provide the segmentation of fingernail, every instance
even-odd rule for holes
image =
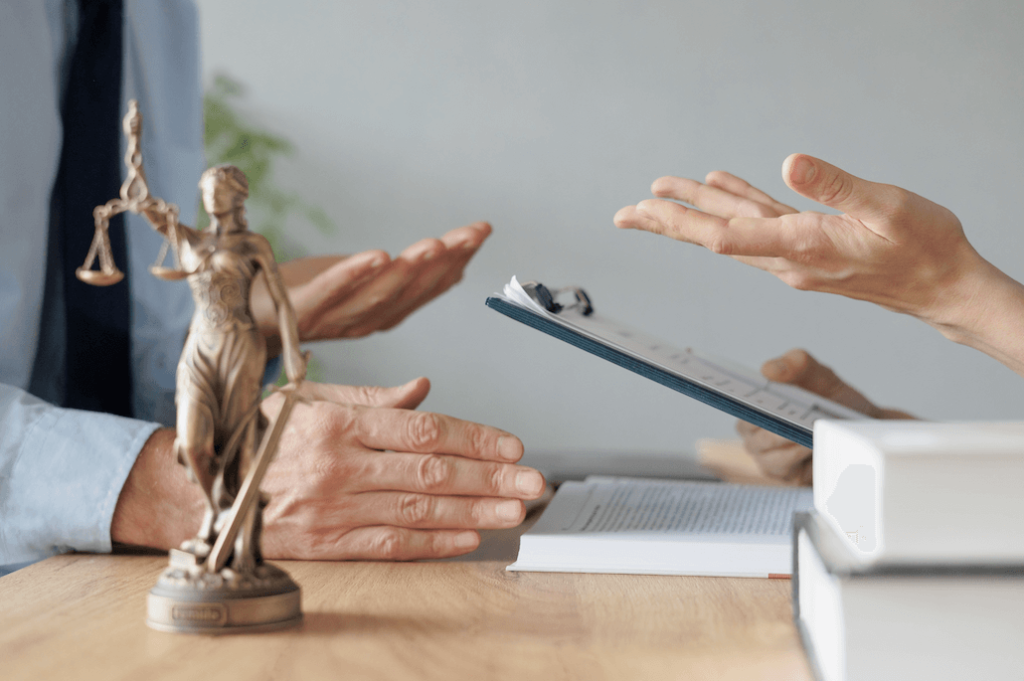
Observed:
[[[495,508],[495,512],[498,517],[503,520],[510,521],[518,520],[521,514],[522,506],[521,502],[517,501],[505,501],[498,504]]]
[[[816,167],[810,160],[804,157],[798,157],[794,162],[791,172],[791,177],[794,182],[798,184],[805,184],[811,182],[814,178],[816,174]]]
[[[651,208],[651,202],[647,200],[639,202],[636,206],[636,211],[644,213],[649,213],[649,209]]]
[[[522,445],[518,438],[511,436],[502,436],[498,439],[497,446],[497,451],[500,457],[510,461],[516,461],[522,456]]]
[[[524,470],[517,473],[516,478],[516,486],[518,491],[522,494],[532,497],[540,494],[543,488],[544,482],[542,477],[539,472],[532,470]]]
[[[478,542],[478,536],[475,532],[469,531],[471,532],[463,532],[456,535],[454,539],[454,544],[457,549],[465,549],[475,547]]]
[[[433,259],[437,254],[435,250],[431,249],[426,251],[419,256],[418,261],[425,262]]]
[[[381,257],[378,257],[371,262],[370,267],[373,268],[378,268],[385,263],[385,259]]]

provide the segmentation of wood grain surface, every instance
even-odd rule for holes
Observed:
[[[90,679],[305,679],[678,679],[797,680],[810,678],[791,618],[789,580],[607,575],[508,573],[503,569],[511,559],[407,563],[359,562],[330,563],[278,562],[302,585],[305,620],[300,627],[282,632],[218,637],[159,633],[145,627],[145,596],[166,563],[166,556],[72,554],[52,558],[0,579],[0,678],[5,680]],[[514,548],[519,533],[490,533],[478,554],[489,557]]]

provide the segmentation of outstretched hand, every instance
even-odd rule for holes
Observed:
[[[706,183],[666,176],[655,181],[651,189],[657,197],[689,203],[701,210],[690,209],[672,201],[652,199],[621,209],[615,217],[616,226],[646,230],[702,246],[770,272],[794,288],[827,292],[865,300],[930,321],[940,321],[951,296],[972,272],[987,265],[968,242],[959,221],[950,211],[909,191],[860,179],[818,159],[796,153],[785,160],[782,177],[795,192],[843,212],[840,216],[807,211],[800,213],[728,173],[711,173]]]
[[[772,381],[794,385],[877,419],[911,419],[915,417],[903,411],[878,407],[858,391],[847,384],[828,367],[821,364],[804,350],[794,349],[779,357],[768,361],[761,368],[762,375]],[[738,421],[736,429],[743,439],[745,448],[755,459],[762,472],[767,476],[797,485],[810,485],[812,481],[812,453],[810,449],[747,422]]]
[[[794,288],[832,293],[869,301],[894,311],[910,314],[940,330],[948,339],[982,350],[1024,377],[1024,287],[980,256],[966,239],[959,220],[945,208],[901,188],[863,180],[825,162],[807,155],[793,154],[783,164],[783,178],[789,187],[806,197],[843,212],[839,215],[797,211],[732,175],[720,171],[709,174],[704,183],[676,177],[661,177],[651,185],[656,197],[622,209],[613,218],[617,227],[644,230],[705,247],[769,272]],[[687,208],[676,201],[688,203],[697,208]]]
[[[396,326],[414,311],[447,290],[461,279],[466,265],[491,233],[490,224],[479,222],[450,231],[439,239],[425,239],[411,245],[393,259],[384,251],[372,250],[349,256],[331,256],[302,258],[280,264],[279,269],[297,316],[300,341],[309,341],[361,337]],[[261,277],[256,280],[251,299],[252,311],[259,327],[268,339],[268,352],[272,355],[281,349],[277,339],[277,323],[272,302]]]

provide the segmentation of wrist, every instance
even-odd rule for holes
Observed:
[[[164,428],[154,432],[143,447],[120,493],[111,524],[111,539],[116,542],[162,549],[174,548],[193,535],[199,526],[203,511],[203,500],[198,486],[189,482],[184,468],[176,462],[174,452],[175,430]]]
[[[919,316],[952,341],[977,349],[991,356],[1024,377],[1024,286],[976,254],[977,263],[965,272],[941,296],[943,302],[928,315]]]

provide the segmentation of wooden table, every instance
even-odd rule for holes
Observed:
[[[727,578],[511,573],[503,569],[515,556],[519,533],[492,532],[474,555],[457,561],[406,563],[349,562],[345,563],[280,562],[302,586],[305,618],[301,627],[282,632],[221,637],[166,634],[149,630],[144,624],[146,594],[167,562],[164,555],[74,555],[57,556],[0,579],[0,678],[6,681],[56,679],[195,679],[201,681],[224,679],[473,679],[743,679],[799,680],[811,678],[791,620],[789,581]]]

